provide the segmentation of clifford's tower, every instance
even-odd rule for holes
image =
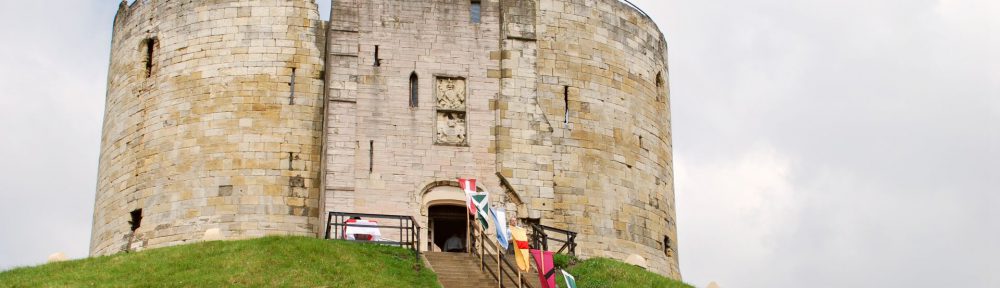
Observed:
[[[467,235],[463,211],[466,199],[455,179],[475,178],[492,203],[505,209],[512,220],[575,231],[578,256],[630,259],[658,273],[679,279],[674,194],[667,43],[657,24],[637,7],[619,0],[332,0],[330,21],[321,20],[314,0],[137,0],[133,3],[122,2],[115,17],[91,250],[96,255],[166,246],[201,240],[207,230],[217,230],[224,239],[237,239],[279,234],[323,236],[330,211],[411,216],[421,228],[419,249],[437,251],[449,235]]]

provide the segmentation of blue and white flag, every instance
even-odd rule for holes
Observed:
[[[506,222],[506,215],[504,209],[500,208],[494,208],[489,210],[491,215],[492,215],[497,235],[497,240],[504,250],[507,250],[509,245],[508,243],[510,239],[510,232],[508,226]]]

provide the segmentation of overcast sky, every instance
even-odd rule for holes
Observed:
[[[680,260],[685,281],[703,288],[711,280],[726,287],[1000,287],[1000,167],[1000,33],[1000,1],[990,0],[664,0],[634,1],[657,21],[669,42]],[[89,245],[112,21],[119,2],[114,0],[16,1],[0,1],[0,88],[0,269],[42,263],[50,252],[64,252],[73,258],[85,257]]]

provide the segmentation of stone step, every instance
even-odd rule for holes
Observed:
[[[441,261],[429,260],[432,264],[443,265],[452,266],[473,267],[477,268],[477,269],[482,265],[478,262],[456,261]]]
[[[453,264],[474,265],[478,266],[480,265],[480,261],[461,260],[439,259],[428,259],[428,261],[430,261],[434,263],[447,264]]]
[[[424,254],[431,266],[431,269],[438,275],[438,279],[444,288],[467,288],[496,287],[497,280],[493,278],[489,272],[481,270],[481,260],[470,254],[464,253],[429,252]],[[537,276],[527,273],[523,275],[534,288],[539,288]],[[508,279],[504,279],[504,287],[517,287],[515,282]]]
[[[436,263],[432,262],[433,267],[437,270],[444,270],[438,272],[444,273],[450,271],[482,271],[478,265],[452,265]]]

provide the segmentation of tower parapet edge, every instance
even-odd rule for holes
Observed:
[[[310,0],[280,1],[242,0],[218,1],[171,1],[150,0],[120,5],[115,18],[91,246],[91,255],[165,246],[199,240],[206,229],[217,228],[229,239],[278,234],[314,235],[317,224],[322,75],[322,25],[315,2]]]

